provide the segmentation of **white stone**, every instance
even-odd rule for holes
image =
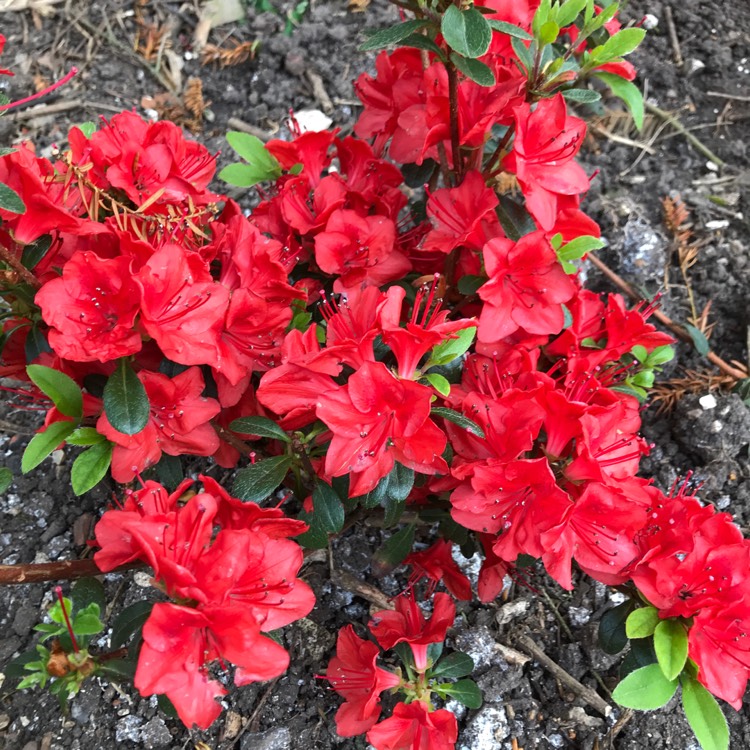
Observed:
[[[717,404],[717,401],[713,394],[710,393],[703,396],[699,399],[699,403],[701,407],[705,410],[709,410],[715,408]]]

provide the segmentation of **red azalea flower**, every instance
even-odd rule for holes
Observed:
[[[399,377],[409,379],[413,378],[418,365],[423,356],[438,344],[451,339],[456,332],[476,325],[476,320],[470,319],[448,320],[449,311],[441,309],[441,301],[434,302],[438,280],[437,275],[428,291],[423,287],[418,291],[412,307],[411,315],[403,328],[399,324],[401,315],[387,323],[383,320],[382,340],[393,352],[397,360]],[[388,289],[386,302],[384,306],[392,316],[395,311],[402,308],[406,292],[401,286],[393,286]]]
[[[374,488],[380,480],[390,472],[396,461],[420,473],[431,474],[447,472],[447,465],[441,456],[446,444],[445,435],[430,418],[431,390],[425,386],[409,381],[399,380],[381,362],[365,362],[361,368],[350,377],[346,385],[320,395],[317,404],[317,415],[334,433],[326,454],[325,471],[329,477],[351,475],[350,493],[352,497],[365,494]]]
[[[367,741],[371,743],[376,750],[453,750],[457,739],[458,730],[456,717],[452,712],[446,709],[431,711],[429,706],[423,701],[415,701],[409,704],[399,702],[395,707],[392,716],[373,727],[367,734]]]
[[[494,601],[503,590],[505,586],[505,578],[511,569],[509,564],[496,555],[493,548],[495,537],[487,534],[478,534],[485,556],[480,570],[477,588],[478,597],[481,602],[486,603]]]
[[[396,611],[385,610],[374,613],[369,625],[370,630],[383,649],[389,650],[399,643],[408,643],[412,651],[417,671],[424,672],[427,668],[427,649],[430,644],[441,643],[445,640],[447,630],[455,620],[455,606],[449,594],[439,593],[434,594],[433,614],[428,622],[414,598],[413,592],[400,595],[396,600]]]
[[[224,323],[230,294],[226,287],[214,281],[204,260],[196,253],[190,252],[175,244],[168,244],[156,251],[135,277],[141,291],[141,326],[157,343],[166,357],[181,364],[201,364],[219,365],[218,337]]]
[[[217,400],[201,396],[205,386],[199,367],[191,367],[172,379],[158,372],[141,371],[138,376],[145,388],[150,404],[150,418],[143,430],[135,435],[127,435],[114,429],[103,412],[97,423],[97,430],[115,444],[112,461],[112,476],[117,482],[124,483],[131,481],[137,473],[158,462],[163,452],[177,456],[186,454],[205,456],[213,454],[219,448],[219,438],[209,422],[221,410]]]
[[[374,643],[360,639],[355,633],[352,626],[348,625],[339,631],[336,648],[336,655],[328,664],[325,677],[333,687],[346,701],[338,710],[335,718],[338,734],[343,737],[355,736],[369,730],[381,715],[380,694],[399,685],[401,680],[396,674],[376,666],[379,649]]]
[[[584,170],[573,159],[580,149],[586,130],[585,121],[567,114],[565,102],[560,93],[551,98],[541,100],[532,112],[530,104],[524,104],[515,108],[514,115],[516,125],[512,151],[503,159],[503,165],[506,170],[516,175],[523,191],[528,210],[544,230],[552,229],[558,215],[558,196],[578,195],[588,190],[589,180]]]
[[[60,357],[79,362],[97,361],[106,362],[136,353],[142,348],[141,337],[133,326],[140,307],[140,290],[132,280],[129,258],[100,259],[93,252],[76,253],[63,267],[62,276],[47,282],[36,294],[35,301],[41,308],[43,318],[52,328],[49,334],[50,345]]]
[[[493,342],[514,333],[520,328],[532,334],[548,334],[557,333],[563,328],[564,316],[561,304],[571,299],[577,291],[576,281],[563,270],[552,247],[543,232],[537,231],[524,236],[517,242],[505,239],[490,240],[484,247],[483,254],[489,279],[479,290],[479,296],[485,303],[479,319],[478,337],[480,341]]]
[[[729,601],[718,607],[706,608],[696,615],[688,633],[689,657],[695,661],[699,668],[698,679],[710,692],[732,705],[737,711],[741,710],[750,674],[750,598],[745,591],[741,599]]]
[[[215,698],[227,695],[226,689],[208,674],[208,664],[217,660],[239,665],[234,679],[237,685],[271,679],[281,674],[288,666],[289,656],[284,648],[271,639],[260,634],[260,629],[251,612],[243,607],[193,609],[168,603],[156,603],[143,629],[143,638],[134,683],[141,695],[164,694],[171,700],[185,726],[207,729],[221,713],[221,707]]]
[[[447,254],[457,247],[462,246],[474,250],[480,250],[489,238],[501,234],[495,213],[498,201],[494,190],[486,186],[484,179],[478,171],[469,171],[459,186],[455,188],[442,188],[429,195],[426,211],[433,224],[433,228],[426,236],[421,249],[426,252],[437,251]],[[495,230],[487,232],[486,222]]]
[[[424,577],[430,581],[430,588],[434,589],[437,584],[442,581],[450,593],[458,600],[467,601],[471,600],[472,596],[470,581],[460,570],[452,556],[453,543],[447,540],[440,539],[425,551],[410,553],[404,561],[404,565],[411,565],[414,569],[411,579],[412,584]]]
[[[403,254],[395,249],[396,227],[391,219],[381,216],[361,216],[354,210],[340,209],[332,213],[323,232],[315,237],[315,255],[318,265],[324,272],[338,276],[334,284],[334,290],[340,294],[370,286],[379,286],[402,277],[411,269],[411,264]]]

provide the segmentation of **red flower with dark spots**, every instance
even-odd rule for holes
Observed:
[[[433,599],[433,610],[431,618],[427,620],[414,598],[413,592],[396,597],[396,611],[385,610],[374,613],[369,625],[370,630],[383,649],[389,650],[399,643],[408,643],[412,651],[417,671],[423,672],[428,668],[427,655],[428,646],[445,640],[447,630],[454,622],[456,612],[454,602],[448,594],[436,593]]]
[[[60,357],[79,362],[99,361],[106,362],[136,353],[142,348],[141,337],[134,325],[140,306],[140,290],[132,279],[130,259],[123,257],[102,260],[92,252],[82,252],[74,255],[63,267],[62,276],[47,282],[36,294],[35,301],[41,307],[44,320],[50,326],[49,343]]]
[[[325,677],[331,684],[336,692],[344,698],[345,702],[338,710],[335,718],[338,734],[343,737],[355,736],[369,730],[378,719],[381,711],[380,694],[399,685],[401,681],[396,674],[376,666],[376,661],[380,651],[374,643],[363,640],[356,635],[352,626],[348,625],[339,631],[336,648],[336,655],[328,664]]]
[[[219,437],[209,421],[219,413],[221,405],[214,399],[201,396],[205,386],[199,367],[192,367],[172,378],[157,372],[141,371],[138,375],[146,391],[150,405],[150,418],[144,429],[134,435],[126,435],[112,427],[104,412],[97,422],[97,430],[115,444],[112,460],[112,475],[116,482],[125,483],[131,481],[138,473],[158,462],[163,453],[179,456],[184,454],[206,456],[211,455],[219,448]]]
[[[367,734],[367,741],[371,743],[376,750],[453,750],[457,739],[458,730],[456,716],[447,709],[430,710],[429,706],[423,701],[418,700],[408,704],[401,702],[395,706],[392,716],[373,727]]]
[[[422,474],[447,473],[447,465],[441,456],[446,444],[445,435],[430,418],[431,390],[425,386],[396,378],[381,362],[365,362],[359,370],[351,375],[346,385],[320,395],[317,404],[317,415],[334,433],[326,454],[325,471],[330,478],[350,474],[350,497],[368,493],[390,472],[396,461]]]

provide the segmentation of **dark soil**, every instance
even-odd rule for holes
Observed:
[[[600,223],[611,248],[605,259],[638,286],[653,290],[668,280],[663,308],[676,320],[685,320],[689,311],[683,279],[670,259],[669,236],[661,221],[660,197],[679,194],[690,208],[696,236],[704,243],[689,277],[698,310],[711,301],[712,348],[727,360],[747,361],[750,250],[748,246],[750,105],[750,6],[729,0],[672,2],[673,18],[687,68],[676,67],[666,24],[665,2],[636,0],[625,12],[626,19],[654,14],[660,22],[633,59],[651,102],[673,114],[728,165],[719,171],[670,127],[652,118],[641,137],[610,115],[602,126],[628,139],[653,141],[653,156],[595,134],[583,158],[587,168],[600,170],[586,207]],[[309,618],[286,629],[283,638],[292,655],[292,667],[278,682],[234,690],[227,699],[227,711],[209,733],[190,732],[158,710],[155,699],[141,699],[130,686],[98,680],[86,685],[63,717],[53,696],[40,692],[16,692],[9,680],[1,687],[0,738],[9,749],[203,748],[252,750],[365,749],[364,739],[338,739],[332,717],[340,701],[315,675],[325,669],[340,625],[367,622],[369,603],[330,580],[328,561],[308,562],[303,574],[318,593],[318,605]],[[549,656],[581,682],[603,692],[594,675],[612,688],[622,656],[610,657],[597,646],[596,633],[600,616],[617,600],[603,587],[583,580],[573,594],[562,591],[538,575],[532,582],[546,597],[514,589],[509,603],[465,606],[449,643],[473,655],[486,702],[481,710],[461,713],[460,750],[535,748],[699,749],[678,706],[635,716],[620,727],[566,690],[542,667],[511,649],[515,632],[526,627]],[[190,6],[156,0],[145,4],[145,18],[171,22],[171,48],[184,62],[183,77],[200,76],[211,113],[199,137],[212,149],[222,149],[229,118],[237,117],[269,133],[282,126],[289,109],[319,108],[306,71],[318,73],[333,103],[332,122],[346,130],[358,112],[350,81],[374,60],[355,51],[364,29],[382,27],[398,17],[382,0],[374,0],[364,13],[349,13],[343,1],[314,3],[290,37],[281,33],[285,21],[275,14],[250,12],[249,23],[213,29],[210,42],[262,40],[257,59],[232,68],[201,66],[190,50],[196,18]],[[25,134],[34,138],[42,154],[53,143],[63,143],[68,126],[125,108],[141,108],[142,97],[156,97],[165,89],[131,51],[136,31],[132,1],[106,0],[94,3],[72,1],[51,5],[48,17],[29,10],[2,14],[7,42],[4,63],[18,72],[7,88],[14,99],[33,91],[34,75],[53,80],[73,63],[83,69],[64,95],[87,103],[56,116],[1,119],[0,130],[6,142]],[[642,471],[667,488],[690,468],[703,483],[702,497],[731,512],[744,527],[750,526],[750,413],[738,396],[716,391],[716,406],[699,401],[707,389],[685,396],[669,414],[644,413],[644,435],[656,444]],[[87,530],[106,504],[104,490],[74,499],[69,489],[70,449],[28,476],[20,475],[20,454],[40,419],[7,402],[3,408],[5,463],[18,478],[0,501],[0,560],[3,564],[75,558],[83,553]],[[51,602],[51,584],[0,589],[0,666],[35,643],[32,629]],[[334,565],[392,595],[404,585],[403,575],[375,578],[369,561],[382,540],[379,530],[365,526],[333,543]],[[103,580],[118,610],[148,593],[140,576],[108,575]],[[725,706],[735,748],[750,748],[750,717]],[[680,343],[677,362],[664,373],[665,379],[686,369],[709,370],[709,363]],[[589,268],[590,283],[603,290],[610,288]]]

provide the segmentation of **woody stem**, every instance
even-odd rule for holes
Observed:
[[[72,580],[103,574],[93,559],[84,559],[82,560],[67,560],[44,563],[8,565],[0,565],[0,585],[28,584],[64,580]],[[131,562],[119,566],[110,572],[118,572],[143,567],[143,563],[137,562]]]
[[[453,170],[456,176],[456,183],[460,184],[462,177],[462,168],[460,150],[458,107],[458,77],[455,65],[450,60],[446,64],[448,76],[449,90],[449,101],[451,136],[451,146],[453,165]]]
[[[25,268],[18,257],[7,248],[0,246],[0,260],[17,273],[22,280],[34,289],[40,288],[43,284],[29,270]]]
[[[510,125],[493,153],[487,163],[485,172],[485,176],[490,176],[494,175],[494,171],[487,174],[491,169],[495,162],[499,160],[502,153],[513,135],[515,126],[514,125]]]

